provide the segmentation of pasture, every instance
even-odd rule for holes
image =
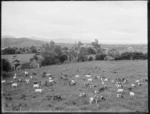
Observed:
[[[64,112],[72,111],[74,112],[79,111],[90,112],[88,111],[97,112],[137,112],[135,111],[144,112],[148,112],[148,82],[144,81],[141,81],[142,86],[136,86],[133,90],[136,96],[130,97],[128,89],[132,83],[141,78],[148,78],[148,65],[147,60],[126,60],[124,61],[94,61],[90,62],[72,63],[59,65],[55,65],[43,67],[35,69],[26,69],[34,77],[29,84],[22,82],[18,83],[18,87],[14,88],[11,87],[11,83],[12,77],[6,79],[6,83],[2,83],[2,103],[3,111],[35,111],[33,112],[40,111],[66,111]],[[110,81],[105,82],[108,88],[100,94],[107,99],[99,102],[99,107],[95,103],[89,104],[89,98],[95,94],[94,91],[98,89],[103,86],[101,80],[95,79],[95,76],[99,76],[103,77],[104,76],[110,79]],[[54,75],[54,80],[57,82],[53,85],[47,86],[41,86],[44,92],[40,93],[35,93],[33,86],[33,81],[41,81],[47,79],[42,77],[43,71]],[[116,97],[117,93],[117,88],[115,87],[115,83],[111,83],[111,81],[117,78],[125,77],[129,82],[123,85],[125,93],[123,98]],[[93,81],[89,83],[97,86],[92,88],[82,86],[87,83],[87,79],[84,75],[91,74]],[[24,71],[16,73],[18,78],[25,79]],[[78,83],[76,85],[70,86],[68,82],[73,79]],[[63,80],[60,78],[62,74],[66,74],[69,80]],[[87,97],[79,97],[79,94],[82,92],[86,93]],[[57,95],[62,97],[59,99],[53,98]],[[76,73],[81,77],[75,78]],[[34,75],[31,73],[36,73]]]

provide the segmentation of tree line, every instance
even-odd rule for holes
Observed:
[[[30,59],[34,60],[39,61],[41,60],[40,64],[42,65],[40,66],[46,66],[56,64],[61,64],[65,62],[73,62],[71,61],[80,62],[96,60],[104,60],[108,58],[115,60],[131,60],[144,59],[148,59],[147,53],[137,52],[128,52],[120,53],[115,49],[111,49],[107,51],[106,50],[102,48],[97,39],[96,38],[94,42],[93,42],[88,46],[84,46],[84,44],[83,43],[79,41],[78,43],[73,45],[71,49],[69,49],[66,47],[62,47],[58,45],[54,44],[56,43],[52,41],[48,42],[50,43],[44,44],[40,47],[40,54],[36,49],[36,47],[32,46],[30,48],[30,52],[35,53],[35,55]],[[1,59],[2,63],[2,71],[9,72],[11,69],[10,63],[7,61],[9,60]],[[5,50],[6,52],[10,52],[14,49],[10,48]],[[38,55],[39,55],[44,59],[40,59]],[[25,50],[24,48],[20,48],[18,49]],[[14,48],[15,51],[18,48]]]
[[[36,53],[41,49],[34,46],[30,46],[32,47],[21,47],[23,48],[19,47],[21,48],[15,47],[8,47],[4,49],[0,52],[2,52],[2,55],[13,54],[27,54]]]

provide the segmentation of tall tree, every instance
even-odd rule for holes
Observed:
[[[94,48],[95,48],[96,52],[96,54],[100,53],[101,47],[99,43],[98,45],[98,40],[96,39],[94,40],[96,41],[91,43]]]

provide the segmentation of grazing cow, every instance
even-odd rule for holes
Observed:
[[[133,89],[130,87],[127,89],[130,91]]]
[[[17,87],[19,85],[16,83],[12,83],[12,88]]]
[[[122,88],[124,86],[121,84],[117,84],[118,89],[119,88]]]
[[[96,87],[96,85],[91,85],[92,84],[88,85],[91,87],[90,88]]]
[[[90,78],[87,80],[88,82],[93,81],[93,80],[94,79]]]
[[[148,81],[148,79],[146,78],[141,78],[141,81]]]
[[[134,95],[136,94],[130,91],[130,96],[132,97],[136,96]]]
[[[30,80],[31,79],[25,79],[26,83],[28,84]]]
[[[117,97],[122,98],[123,98],[123,95],[119,93],[118,95],[117,93]]]
[[[125,77],[124,77],[120,79],[122,80],[120,81],[124,81],[125,79]]]
[[[1,83],[5,83],[6,81],[7,80],[2,80]]]
[[[102,80],[102,85],[106,85],[105,84]]]
[[[143,85],[141,83],[137,83],[138,86]]]
[[[145,81],[148,81],[147,77],[146,79],[145,77]]]
[[[30,72],[26,71],[24,72],[25,76],[28,76],[30,74],[28,73]]]
[[[125,85],[127,82],[126,78],[124,81]]]
[[[136,87],[136,85],[135,84],[131,84],[131,87]]]
[[[75,78],[79,78],[79,75],[75,75]]]
[[[104,84],[104,88],[107,88],[107,86],[108,85]]]
[[[101,88],[97,91],[102,92],[106,89],[103,87]]]
[[[30,76],[30,79],[34,78],[32,77],[34,76]]]
[[[141,80],[136,80],[135,83],[139,83],[140,81]]]
[[[69,85],[76,85],[76,84],[75,80],[71,80],[69,83]]]
[[[109,79],[107,78],[105,78],[104,81],[109,81]]]
[[[85,97],[86,95],[86,94],[82,92],[82,93],[79,94],[80,97]]]
[[[94,100],[94,97],[90,97],[89,100],[89,102],[91,105]]]
[[[61,96],[57,95],[55,95],[54,97],[53,95],[53,100],[59,100],[57,101],[63,100]]]
[[[91,78],[91,75],[84,75],[88,78]]]
[[[52,77],[52,74],[48,73],[45,75],[48,77]]]
[[[63,75],[59,78],[66,80],[68,80],[67,75],[67,74]]]
[[[22,82],[22,78],[21,80],[19,77],[18,82]]]
[[[15,77],[18,75],[14,74],[13,78],[14,80],[18,77]]]
[[[101,100],[106,100],[106,98],[102,96],[100,96]]]
[[[33,88],[39,88],[39,84],[35,83],[37,84],[33,84]]]
[[[124,89],[119,89],[118,88],[117,93],[123,93],[124,91]]]
[[[40,93],[44,90],[40,89],[35,89],[35,92],[40,92]]]

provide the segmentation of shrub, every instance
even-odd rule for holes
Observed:
[[[30,63],[23,63],[21,67],[22,70],[26,69],[30,69]]]
[[[134,52],[133,55],[133,59],[144,59],[144,54],[141,52]]]
[[[134,59],[132,60],[143,59],[147,59],[147,54],[143,54],[142,52],[125,52],[121,54],[117,59],[118,60],[127,60]]]
[[[91,61],[93,60],[93,57],[91,55],[88,60]]]
[[[57,56],[53,56],[49,57],[44,57],[44,59],[41,63],[41,66],[46,66],[55,64],[59,62],[59,60]]]
[[[14,74],[12,72],[8,72],[2,71],[1,75],[3,79],[4,78],[8,78],[12,76]]]
[[[11,69],[11,65],[7,59],[1,59],[2,61],[2,71],[9,72]]]
[[[82,61],[87,61],[89,59],[83,54],[79,54],[78,57],[78,62],[80,61],[84,62]]]
[[[67,60],[67,55],[62,55],[58,56],[58,57],[61,63],[64,63],[65,60]]]
[[[96,56],[96,60],[104,60],[104,59],[106,56],[106,54],[97,54]]]
[[[148,59],[148,56],[146,52],[144,55],[143,53],[144,59]]]

